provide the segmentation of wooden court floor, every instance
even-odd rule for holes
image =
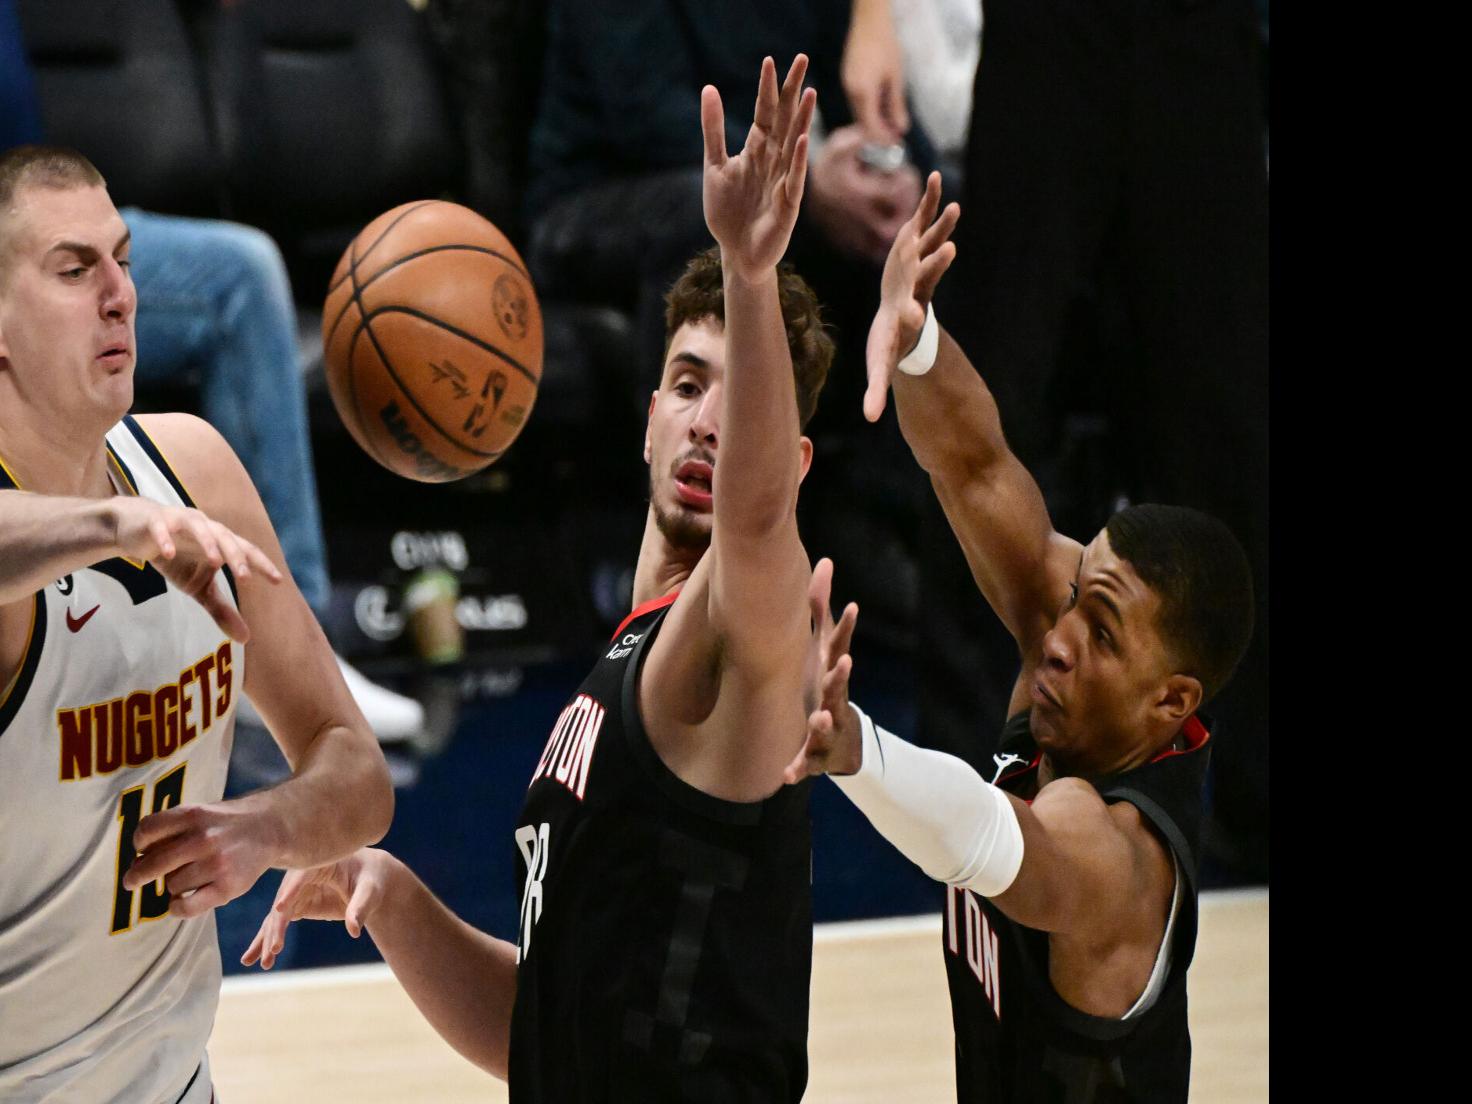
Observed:
[[[227,978],[209,1051],[221,1104],[348,1104],[425,1102],[490,1104],[507,1100],[505,1086],[461,1059],[426,1025],[385,967],[378,965]],[[939,915],[819,926],[815,939],[810,1038],[811,1079],[805,1101],[815,1104],[926,1104],[954,1101],[951,1024],[940,947]],[[1193,1055],[1192,1104],[1255,1104],[1268,1098],[1268,979],[1269,907],[1267,891],[1232,891],[1202,896],[1199,944],[1189,978]]]

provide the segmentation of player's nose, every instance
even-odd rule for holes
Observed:
[[[112,258],[105,258],[102,263],[102,285],[100,301],[100,312],[106,319],[125,320],[133,314],[136,308],[136,292],[128,270]]]
[[[700,442],[714,446],[718,440],[721,403],[720,387],[709,387],[702,396],[701,401],[690,424],[689,435],[692,442]]]
[[[1064,622],[1060,621],[1045,634],[1042,644],[1043,658],[1048,665],[1058,670],[1065,671],[1071,670],[1075,661],[1075,651],[1066,634]]]

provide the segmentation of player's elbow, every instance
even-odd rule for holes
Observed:
[[[377,844],[385,837],[392,822],[396,800],[389,770],[380,750],[370,769],[371,778],[367,786],[369,797],[368,808],[365,814],[367,837],[365,845]]]

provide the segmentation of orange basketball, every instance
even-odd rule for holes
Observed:
[[[467,207],[431,199],[398,206],[373,220],[347,248],[332,278],[325,303],[322,327],[326,376],[336,410],[358,444],[380,464],[405,477],[427,483],[461,479],[496,461],[516,439],[534,403],[542,370],[543,332],[538,300],[525,267],[515,248],[493,224]]]

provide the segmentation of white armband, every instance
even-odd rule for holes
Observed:
[[[863,763],[855,775],[830,777],[884,837],[932,878],[947,884],[963,886],[989,898],[1011,887],[1023,860],[1023,837],[1016,813],[1005,792],[985,782],[971,766],[954,756],[914,746],[874,724],[868,716],[850,702],[862,725]]]
[[[933,367],[938,351],[938,325],[932,304],[928,304],[925,321],[914,349],[898,362],[897,367],[899,371],[912,376],[924,375]]]

